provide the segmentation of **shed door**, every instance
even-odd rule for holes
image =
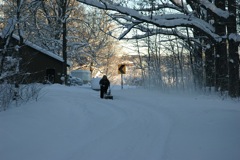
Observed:
[[[55,69],[47,69],[46,72],[46,80],[47,80],[52,83],[56,82],[55,81]]]

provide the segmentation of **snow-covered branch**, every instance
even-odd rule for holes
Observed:
[[[219,8],[218,8],[212,3],[207,0],[199,0],[200,5],[204,8],[205,8],[218,16],[223,18],[228,19],[230,15],[228,11],[225,11]]]
[[[85,4],[96,7],[100,9],[108,10],[117,12],[130,17],[135,21],[146,22],[146,23],[154,25],[160,28],[168,28],[187,27],[194,28],[201,31],[202,32],[214,41],[221,41],[222,37],[216,34],[213,26],[197,17],[194,16],[194,14],[185,13],[171,14],[160,14],[153,16],[149,16],[132,8],[128,7],[120,6],[119,4],[113,3],[111,0],[111,3],[107,3],[107,1],[101,2],[103,1],[95,0],[76,0],[78,1]],[[214,5],[206,3],[207,2],[203,0],[198,2],[202,3],[201,4],[210,9],[214,9]],[[125,33],[120,37],[122,38],[126,35]],[[218,12],[222,11],[219,8]],[[129,26],[127,29],[129,33]],[[180,6],[175,6],[178,7]]]

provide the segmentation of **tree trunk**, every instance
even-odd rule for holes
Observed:
[[[228,61],[229,67],[229,95],[232,97],[236,97],[240,95],[239,90],[239,80],[240,82],[239,75],[239,60],[238,49],[238,45],[234,40],[230,39],[229,42],[229,63]],[[237,33],[236,22],[236,1],[234,0],[228,0],[228,9],[230,13],[232,13],[229,19],[227,29],[229,34],[233,33],[233,34]]]
[[[194,45],[196,46],[193,46],[193,67],[194,71],[193,74],[195,81],[194,79],[195,84],[195,88],[198,89],[202,89],[203,85],[203,60],[202,51],[202,47],[198,45]],[[194,30],[193,35],[194,33],[194,37],[201,37],[202,35],[202,33],[196,30]]]
[[[212,46],[212,42],[209,40],[204,40],[205,46],[206,44],[205,51],[205,87],[210,89],[211,92],[211,88],[215,86],[214,81],[215,80],[215,76],[213,75],[215,75],[214,70],[215,69],[214,64],[214,47]],[[205,20],[209,22],[210,21],[213,19],[213,15],[208,11],[205,16]],[[209,1],[212,2],[212,0]]]
[[[216,44],[215,55],[215,87],[217,91],[226,91],[228,88],[228,75],[227,52],[226,41],[224,40]],[[225,36],[226,34],[226,28],[225,23],[221,18],[217,17],[215,17],[215,25],[216,33],[221,36]],[[225,4],[226,4],[225,0],[215,0],[215,5],[219,8],[223,10],[225,10]]]
[[[205,76],[206,80],[206,87],[210,88],[209,89],[214,86],[214,51],[212,47],[208,48],[205,51],[205,70],[206,78]]]

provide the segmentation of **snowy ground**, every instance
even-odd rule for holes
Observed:
[[[91,90],[90,87],[83,86],[81,87],[69,87],[58,85],[47,86],[42,90],[41,97],[37,102],[33,101],[19,107],[13,107],[4,112],[0,112],[0,159],[3,160],[240,160],[240,102],[231,100],[222,100],[216,96],[209,96],[192,94],[187,96],[174,94],[166,94],[150,92],[145,90],[129,88],[121,90],[116,87],[112,89],[114,100],[99,99],[99,92]]]

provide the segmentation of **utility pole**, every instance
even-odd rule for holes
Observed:
[[[63,68],[64,84],[66,85],[68,80],[66,79],[68,78],[67,75],[67,21],[66,12],[67,4],[67,0],[62,0],[62,26],[63,34],[62,32],[63,36],[62,46],[63,62],[64,60],[63,64]]]

